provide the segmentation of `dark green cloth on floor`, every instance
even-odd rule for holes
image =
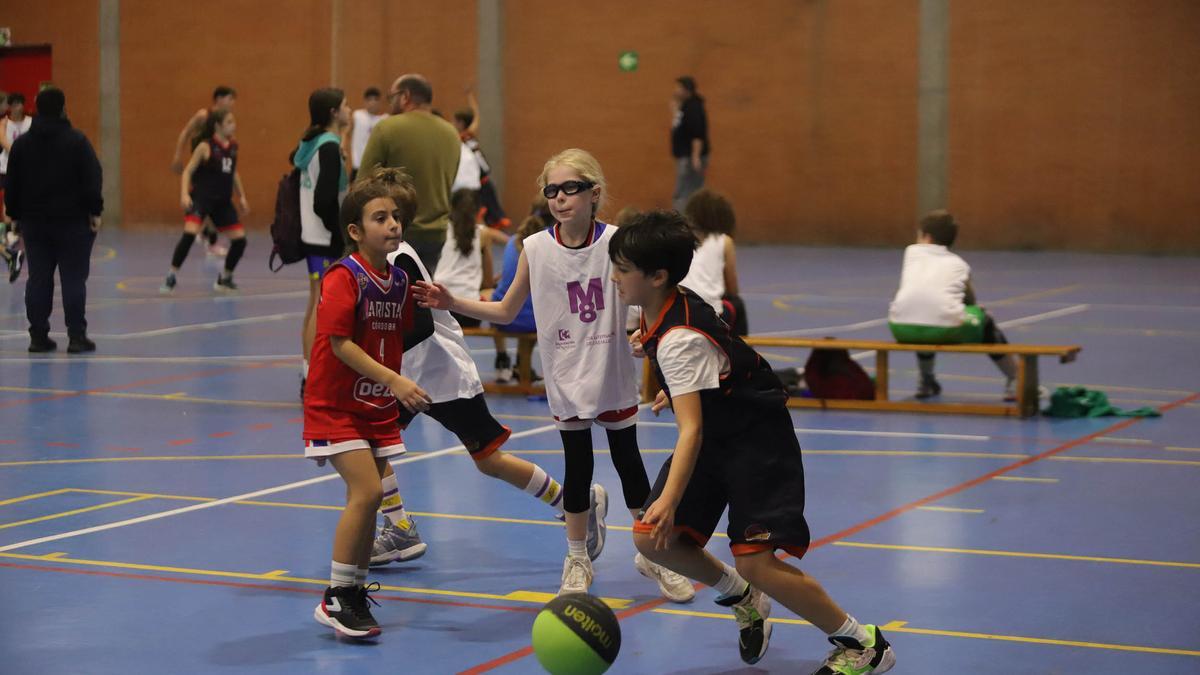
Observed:
[[[1080,386],[1060,387],[1052,394],[1049,407],[1042,412],[1045,416],[1065,418],[1089,418],[1107,416],[1134,417],[1158,417],[1162,414],[1153,407],[1144,407],[1131,410],[1124,410],[1114,407],[1103,392],[1090,390]]]

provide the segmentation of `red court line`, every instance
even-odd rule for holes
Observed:
[[[271,423],[258,423],[249,426],[248,429],[253,431],[257,431],[271,429],[274,425]]]
[[[114,451],[137,452],[141,452],[143,448],[135,447],[123,447],[119,446],[109,445],[104,449]]]
[[[68,568],[53,566],[0,562],[0,567],[38,571],[48,571],[80,575],[99,576],[115,578],[141,580],[262,590],[302,594],[321,595],[324,590],[268,584],[173,577],[146,574],[114,572]],[[539,612],[541,607],[508,606],[452,601],[373,594],[372,599],[443,606],[531,613]]]
[[[847,537],[891,519],[925,504],[968,489],[999,475],[1007,473],[1084,444],[1096,438],[1131,426],[1146,418],[1129,418],[1101,430],[1067,442],[1036,455],[1034,455],[955,486],[897,508],[859,524],[827,536],[810,543],[808,551]],[[456,675],[476,675],[490,671],[533,654],[532,646],[528,646],[460,672]],[[627,609],[616,614],[619,620],[649,611],[667,603],[666,598],[660,598]],[[1200,393],[1196,393],[1158,408],[1163,413],[1173,408],[1192,402],[1200,397]]]
[[[253,369],[272,367],[271,363],[249,363],[231,367],[141,380],[125,384],[84,390],[76,392],[13,400],[0,403],[0,409],[33,403],[53,401],[82,396],[92,393],[112,392],[144,386],[148,386],[209,377],[243,370],[248,368]]]
[[[16,444],[18,440],[12,439],[0,439],[0,445],[7,444]]]
[[[233,436],[236,432],[226,431],[224,432],[215,432],[207,435],[211,438],[223,438]]]
[[[188,445],[194,443],[194,439],[188,438],[183,439],[177,439],[169,441],[167,445],[174,446],[179,446]]]
[[[48,441],[44,444],[51,447],[77,448],[80,446],[76,443],[68,442],[62,442]]]

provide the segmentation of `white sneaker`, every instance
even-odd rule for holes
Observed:
[[[606,490],[598,483],[593,483],[590,492],[590,504],[586,543],[589,558],[594,561],[599,557],[605,545],[607,528],[605,519],[608,511],[609,500]]]
[[[586,558],[576,558],[568,555],[564,562],[561,585],[558,594],[561,595],[569,593],[587,593],[594,577],[594,571],[590,560]]]
[[[657,582],[662,595],[669,600],[676,603],[687,603],[694,598],[695,590],[692,584],[687,578],[651,561],[638,552],[634,559],[635,567],[640,574]]]
[[[1015,378],[1007,378],[1005,385],[1003,399],[1006,402],[1013,402],[1017,400],[1016,382]],[[1039,385],[1037,392],[1040,400],[1049,398],[1050,392],[1045,386]]]

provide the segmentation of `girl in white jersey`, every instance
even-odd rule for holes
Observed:
[[[605,187],[603,172],[593,156],[580,149],[568,149],[549,159],[538,179],[556,225],[526,239],[514,280],[503,300],[492,302],[456,297],[441,284],[419,284],[415,290],[419,302],[432,308],[450,310],[500,324],[512,322],[531,290],[549,404],[564,445],[566,472],[564,491],[568,546],[559,593],[587,592],[594,575],[586,544],[590,486],[594,467],[590,426],[594,422],[606,429],[613,463],[621,479],[625,503],[634,517],[648,498],[650,486],[636,440],[637,395],[634,362],[625,331],[625,308],[612,281],[613,268],[606,250],[615,228],[594,219]],[[639,572],[655,580],[666,598],[684,603],[695,595],[689,582],[638,554],[634,561]],[[606,504],[595,504],[595,511],[606,510]],[[602,489],[592,492],[605,499]]]
[[[735,335],[743,336],[749,334],[744,304],[738,293],[738,280],[736,264],[736,247],[732,236],[736,222],[732,205],[726,197],[705,187],[693,194],[686,203],[684,213],[698,243],[688,274],[679,284],[696,293],[730,326]]]

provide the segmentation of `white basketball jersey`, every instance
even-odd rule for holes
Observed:
[[[6,140],[10,147],[19,137],[29,131],[32,123],[32,116],[26,115],[20,123],[9,119],[5,127]],[[0,149],[0,174],[7,174],[8,152]]]
[[[351,151],[352,167],[356,169],[360,168],[361,160],[371,133],[375,126],[382,120],[389,116],[386,114],[372,115],[365,109],[359,109],[352,112],[354,122],[351,143]]]
[[[470,252],[464,255],[459,248],[452,231],[448,231],[436,269],[434,281],[444,284],[454,296],[470,299],[478,299],[483,281],[482,254],[482,230],[484,226],[476,226]]]
[[[715,234],[706,237],[696,249],[688,274],[679,284],[691,290],[698,295],[720,315],[723,309],[722,300],[726,290],[724,276],[725,267],[724,254],[726,234]]]
[[[403,357],[401,375],[415,381],[430,397],[433,403],[441,403],[464,398],[471,398],[483,392],[482,384],[460,326],[448,311],[432,309],[434,332],[431,336],[405,353]],[[410,243],[402,242],[397,250],[387,256],[389,263],[393,263],[398,255],[405,254],[414,259],[426,281],[431,277]]]
[[[534,312],[537,318],[538,340],[549,405],[553,415],[562,420],[573,418],[593,419],[605,412],[630,408],[638,404],[635,364],[625,331],[626,308],[611,280],[612,266],[608,253],[608,243],[615,231],[613,227],[596,221],[589,244],[577,250],[564,246],[558,236],[558,225],[528,237],[523,244],[528,264]]]

